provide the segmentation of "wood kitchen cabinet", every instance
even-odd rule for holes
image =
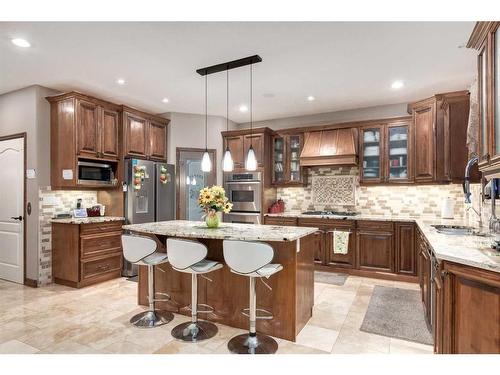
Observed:
[[[412,153],[414,157],[414,183],[430,183],[434,182],[443,183],[451,182],[459,183],[463,181],[465,167],[468,161],[467,138],[467,131],[469,111],[469,91],[459,91],[434,95],[429,98],[408,105],[408,112],[413,116],[414,138],[414,149]],[[480,177],[476,169],[472,175],[472,181],[478,182]]]
[[[356,241],[358,264],[358,269],[365,270],[387,272],[394,272],[394,239],[393,222],[387,222],[363,221],[358,221],[357,237]]]
[[[412,181],[413,177],[413,129],[410,116],[389,120],[383,122],[360,126],[360,155],[362,162],[360,169],[360,181],[365,184],[382,183],[407,183]]]
[[[314,250],[314,258],[315,264],[320,265],[326,265],[326,255],[325,251],[326,247],[325,240],[325,234],[326,232],[324,228],[325,224],[325,219],[310,218],[299,218],[297,225],[307,227],[315,227],[319,229],[314,233],[313,237],[313,241],[312,245]]]
[[[265,184],[269,184],[271,180],[271,148],[272,138],[276,133],[272,130],[268,128],[256,128],[250,131],[250,129],[226,131],[222,132],[224,150],[229,147],[233,160],[235,171],[241,171],[245,169],[245,161],[250,145],[253,147],[257,161],[259,169],[265,171]]]
[[[427,322],[430,326],[431,322],[430,318],[431,314],[431,260],[430,249],[426,241],[420,232],[418,236],[419,259],[418,263],[419,267],[419,281],[421,292],[421,297],[425,316]]]
[[[300,162],[300,156],[303,146],[303,134],[287,134],[277,135],[272,138],[272,166],[273,170],[272,177],[272,183],[276,186],[302,186],[307,184],[307,176],[306,169],[301,167]]]
[[[167,128],[169,120],[159,117],[124,106],[122,107],[123,115],[124,139],[124,156],[144,159],[148,159],[160,161],[167,161]]]
[[[415,223],[395,223],[395,272],[399,274],[404,274],[416,276],[417,274],[417,255],[415,243]]]
[[[355,268],[356,264],[356,231],[355,229],[356,225],[355,221],[343,220],[337,220],[328,224],[325,231],[325,265],[342,268]],[[334,232],[336,231],[349,232],[348,247],[347,254],[341,254],[335,251],[334,240]]]
[[[493,177],[498,178],[500,174],[500,83],[500,22],[496,21],[487,21],[483,22],[477,22],[467,44],[467,48],[475,48],[478,52],[477,66],[478,70],[479,130],[479,155],[480,159],[479,166],[480,171],[487,177]]]
[[[51,105],[51,185],[52,189],[77,188],[86,188],[78,184],[78,175],[77,164],[79,159],[105,161],[110,163],[117,174],[117,178],[120,179],[121,152],[120,131],[121,127],[120,118],[120,109],[118,105],[76,92],[67,93],[47,98]]]
[[[443,311],[443,317],[441,326],[437,325],[436,328],[442,330],[437,334],[442,336],[442,353],[449,354],[470,354],[481,353],[500,354],[500,281],[497,272],[494,272],[449,262],[443,262],[442,283],[442,295],[441,300]]]
[[[122,221],[112,221],[108,222],[91,224],[52,223],[52,270],[54,282],[72,287],[79,288],[121,276],[122,262],[122,248],[121,243]]]

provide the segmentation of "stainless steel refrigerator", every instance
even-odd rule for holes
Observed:
[[[136,159],[125,159],[125,171],[124,175],[126,184],[126,189],[124,207],[127,224],[137,224],[151,222],[175,220],[175,165],[158,162]],[[137,275],[137,267],[124,260],[123,272],[123,276],[131,277]]]

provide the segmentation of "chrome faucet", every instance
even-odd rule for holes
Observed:
[[[471,157],[467,163],[465,170],[465,174],[463,186],[463,190],[465,198],[465,203],[470,204],[471,202],[470,195],[471,197],[470,184],[470,173],[472,168],[474,164],[478,163],[479,159],[478,156],[474,155],[475,156]]]

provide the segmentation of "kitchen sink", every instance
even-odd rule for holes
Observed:
[[[477,236],[485,237],[489,237],[489,234],[480,232],[476,230],[472,227],[455,225],[431,225],[436,229],[438,233],[450,235]]]

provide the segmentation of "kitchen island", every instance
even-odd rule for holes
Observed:
[[[273,320],[258,320],[257,330],[265,334],[293,341],[312,315],[312,309],[314,301],[314,263],[313,234],[318,228],[264,225],[222,223],[219,229],[210,229],[202,222],[182,221],[178,220],[162,222],[128,225],[123,226],[124,230],[151,237],[157,240],[161,251],[166,251],[165,244],[168,237],[195,239],[206,245],[208,249],[207,258],[224,264],[222,240],[262,241],[271,245],[275,252],[273,263],[281,263],[284,269],[265,281],[273,290],[269,290],[263,283],[257,282],[257,307],[273,312]],[[198,303],[211,305],[214,309],[214,313],[208,314],[199,313],[200,318],[243,329],[248,329],[248,318],[241,313],[242,309],[247,308],[249,304],[248,287],[248,278],[234,274],[225,264],[222,269],[213,272],[208,275],[212,283],[199,276],[198,293]],[[191,302],[191,275],[175,271],[167,263],[156,267],[161,272],[155,272],[155,284],[156,292],[168,293],[171,297],[171,301],[157,303],[157,307],[189,316],[191,312],[185,308]],[[147,272],[144,266],[139,268],[138,298],[141,305],[147,305]]]

